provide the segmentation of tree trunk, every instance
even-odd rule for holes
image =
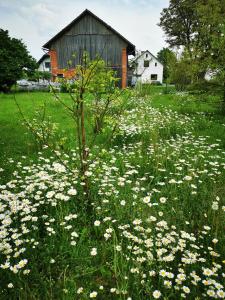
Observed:
[[[87,173],[88,168],[87,167],[88,151],[86,145],[86,137],[85,122],[84,103],[83,95],[84,91],[85,90],[81,89],[80,98],[80,115],[81,133],[82,153],[82,158],[81,171],[83,186],[83,190],[86,201],[85,206],[86,206],[86,210],[90,217],[92,216],[93,212],[91,204],[90,194],[89,183],[88,177],[86,171]]]

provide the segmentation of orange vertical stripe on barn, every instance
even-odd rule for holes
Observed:
[[[52,80],[54,81],[56,78],[58,74],[63,74],[64,78],[70,79],[74,77],[75,73],[75,69],[74,68],[70,69],[59,69],[58,67],[57,52],[54,50],[50,50],[49,53],[50,57],[51,65]]]
[[[57,73],[58,66],[57,57],[57,52],[54,50],[50,50],[49,52],[51,63],[51,72],[53,76],[55,75],[56,77]]]
[[[127,53],[126,48],[123,48],[122,51],[122,88],[126,88],[127,86]]]

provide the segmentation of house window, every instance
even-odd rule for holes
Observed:
[[[157,80],[157,74],[151,74],[151,80]]]
[[[45,62],[45,68],[51,69],[50,68],[50,62]]]
[[[148,58],[148,54],[146,54],[146,58]]]
[[[155,68],[157,65],[157,61],[155,64]]]
[[[57,74],[58,79],[59,78],[63,78],[65,76],[62,74]]]
[[[149,67],[149,62],[150,61],[146,60],[144,62],[144,67]]]

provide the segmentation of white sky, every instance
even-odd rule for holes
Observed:
[[[0,0],[0,28],[9,30],[10,36],[22,39],[27,46],[31,54],[38,60],[43,54],[42,47],[44,44],[64,27],[74,19],[86,8],[90,10],[134,44],[138,50],[148,50],[156,55],[159,50],[166,46],[164,41],[163,32],[157,24],[159,23],[160,13],[164,7],[168,7],[170,0],[78,0]]]

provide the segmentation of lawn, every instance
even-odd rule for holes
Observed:
[[[76,151],[75,124],[51,93],[16,93],[15,97],[25,117],[31,120],[40,105],[46,102],[46,113],[57,126],[57,136],[68,138],[55,155],[49,148],[40,150],[34,138],[24,125],[12,94],[0,96],[0,168],[2,168],[0,186],[0,299],[111,299],[136,300],[159,299],[217,299],[225,297],[224,289],[225,243],[224,231],[225,211],[225,116],[221,113],[219,100],[214,96],[193,95],[175,92],[173,88],[168,95],[162,87],[154,87],[147,91],[132,92],[124,111],[118,118],[119,124],[112,139],[108,139],[111,123],[107,122],[101,136],[96,139],[95,147],[90,149],[87,174],[88,181],[87,190],[83,188],[84,181],[79,174],[79,157]],[[93,133],[91,125],[92,118],[89,104],[86,113],[87,140],[91,140]],[[71,96],[67,94],[60,94],[61,99],[69,106]],[[90,199],[91,207],[87,211],[86,204]]]
[[[32,136],[25,126],[22,125],[23,121],[21,116],[15,103],[14,96],[19,104],[25,116],[29,119],[35,118],[35,112],[45,101],[47,108],[47,115],[51,116],[53,122],[57,123],[60,131],[66,131],[67,145],[70,149],[75,147],[74,134],[74,130],[75,130],[73,121],[66,113],[61,104],[55,101],[54,95],[47,93],[36,92],[31,93],[19,93],[6,95],[2,94],[0,96],[0,121],[1,131],[0,142],[1,148],[0,165],[5,162],[5,158],[16,158],[22,155],[31,156],[36,154],[37,148],[32,137]],[[225,117],[220,112],[217,100],[212,97],[206,100],[199,101],[197,96],[193,97],[191,96],[171,94],[162,94],[163,89],[160,87],[154,87],[149,91],[152,107],[162,110],[165,108],[177,111],[181,115],[186,113],[193,114],[193,115],[203,113],[208,116],[206,120],[201,120],[199,116],[199,134],[209,135],[213,139],[221,138],[225,148],[225,143],[224,139],[225,133],[224,125],[225,121]],[[70,103],[70,97],[66,94],[61,94],[60,96],[66,103]]]
[[[46,101],[47,110],[45,114],[51,115],[52,121],[57,123],[61,130],[66,130],[69,137],[73,132],[72,123],[65,112],[64,112],[59,103],[55,102],[53,96],[49,93],[34,93],[21,93],[5,95],[0,95],[0,109],[1,131],[0,143],[1,145],[1,157],[5,155],[8,157],[15,157],[23,155],[31,155],[35,153],[35,146],[32,137],[27,130],[25,126],[22,125],[23,121],[21,116],[15,103],[14,97],[15,97],[23,112],[26,117],[27,118],[31,119],[35,117],[35,111]],[[65,93],[63,98],[68,99],[68,97]]]

